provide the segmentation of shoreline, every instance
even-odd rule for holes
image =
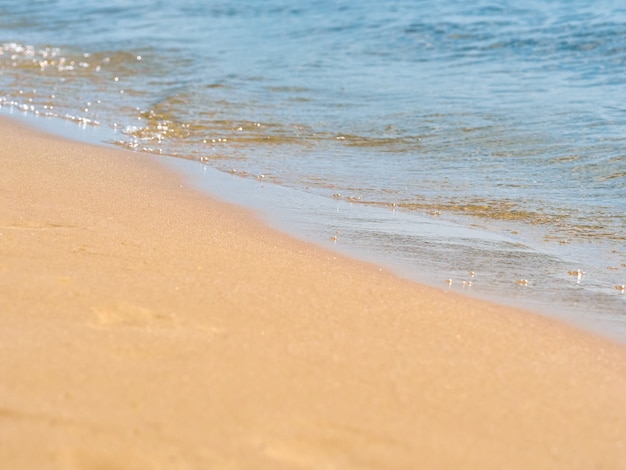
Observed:
[[[560,251],[547,251],[535,234],[524,238],[512,237],[507,231],[485,228],[470,221],[408,213],[363,205],[300,191],[244,173],[228,172],[189,159],[145,152],[160,164],[184,178],[185,183],[211,198],[246,209],[261,217],[262,222],[289,236],[309,242],[347,257],[380,266],[417,283],[475,298],[532,312],[568,323],[626,346],[626,324],[623,320],[623,294],[616,290],[619,278],[610,283],[602,274],[620,271],[606,268],[607,262],[592,266]],[[97,127],[80,127],[74,122],[0,109],[0,115],[16,120],[27,127],[72,141],[119,150],[113,142],[118,131]],[[508,264],[508,259],[520,256],[520,249],[525,253],[526,261]],[[394,234],[400,234],[406,252],[394,245]],[[442,252],[455,261],[441,264]],[[538,276],[545,269],[546,257],[551,258],[550,268]],[[597,249],[595,255],[597,259],[606,259]],[[585,273],[576,277],[573,272]],[[491,247],[484,252],[484,244]]]
[[[398,214],[394,211],[345,202],[309,194],[293,194],[291,189],[265,182],[261,179],[251,179],[225,173],[192,160],[157,155],[160,163],[173,170],[205,195],[250,210],[261,217],[262,222],[289,236],[309,242],[347,257],[382,267],[405,279],[440,290],[453,292],[471,298],[529,311],[570,324],[575,327],[626,345],[626,326],[619,309],[624,300],[611,285],[610,298],[599,299],[585,279],[585,291],[576,292],[576,297],[565,299],[566,293],[557,289],[575,289],[586,275],[576,278],[568,269],[582,266],[578,263],[560,261],[559,269],[553,268],[553,273],[559,280],[543,286],[534,275],[532,263],[523,269],[505,269],[506,273],[494,285],[493,272],[485,273],[485,267],[489,260],[478,255],[471,262],[466,255],[482,243],[498,243],[500,248],[513,257],[522,245],[527,252],[540,258],[545,255],[538,244],[530,245],[511,238],[499,231],[486,231],[470,224],[463,225],[453,220],[441,220],[413,214]],[[413,260],[407,260],[399,252],[379,247],[380,239],[375,243],[362,240],[382,230],[387,235],[395,230],[399,233],[408,234],[417,252]],[[432,264],[433,259],[447,250],[451,250],[446,268]],[[371,225],[371,234],[364,226],[364,219]],[[506,259],[491,259],[496,266]],[[528,276],[527,285],[518,281]],[[438,244],[426,250],[423,245]],[[298,204],[289,202],[293,197]],[[552,289],[552,295],[546,295]]]
[[[358,204],[284,186],[246,173],[231,172],[184,158],[147,153],[162,165],[184,177],[185,182],[209,197],[245,208],[262,217],[262,222],[287,235],[310,242],[348,257],[381,266],[417,283],[475,298],[534,312],[567,323],[626,345],[626,323],[623,318],[624,294],[617,289],[623,282],[618,274],[620,262],[609,262],[605,251],[597,247],[587,253],[594,253],[596,263],[591,264],[567,251],[569,244],[547,247],[541,237],[514,226],[508,228],[484,227],[474,221],[410,213]],[[80,127],[74,122],[0,109],[0,113],[31,128],[73,141],[120,150],[113,142],[117,131],[100,127]],[[518,230],[525,233],[524,238],[510,234]],[[442,253],[447,261],[442,263]],[[573,276],[577,272],[584,275]]]
[[[245,210],[206,197],[146,155],[66,141],[0,118],[2,134],[0,189],[0,318],[3,323],[0,400],[0,458],[9,466],[27,468],[103,465],[150,468],[218,466],[240,468],[301,468],[331,466],[354,468],[472,467],[487,468],[588,468],[594,465],[617,468],[626,458],[626,347],[552,319],[406,281],[371,264],[356,261],[271,230]]]

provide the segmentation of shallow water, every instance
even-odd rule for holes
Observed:
[[[201,176],[203,166],[229,174],[222,197],[237,198],[239,181],[250,180],[249,205],[260,199],[267,215],[310,239],[375,260],[419,280],[597,324],[610,335],[626,338],[626,245],[626,83],[626,8],[612,1],[501,2],[327,1],[206,2],[112,1],[51,1],[3,2],[0,6],[0,105],[5,112],[76,122],[76,137],[93,131],[93,137],[119,146],[193,161]],[[223,186],[211,178],[206,187]]]

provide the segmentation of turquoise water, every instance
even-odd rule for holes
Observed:
[[[247,205],[263,199],[262,211],[302,236],[380,262],[421,281],[596,324],[610,335],[626,338],[626,238],[626,8],[616,1],[487,2],[375,1],[258,2],[122,0],[110,1],[0,1],[0,105],[4,112],[73,123],[77,136],[93,129],[101,142],[194,162],[200,179],[217,169],[227,185],[205,177],[205,187],[220,186],[223,197],[235,199],[249,181]]]

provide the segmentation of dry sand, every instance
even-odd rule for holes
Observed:
[[[626,347],[533,314],[466,298],[402,280],[371,265],[352,261],[270,230],[245,211],[210,199],[187,188],[184,181],[147,156],[66,141],[0,120],[0,467],[13,469],[72,468],[88,469],[201,468],[281,469],[286,468],[352,468],[609,469],[626,468]]]

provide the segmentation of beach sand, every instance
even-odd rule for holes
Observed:
[[[58,139],[2,118],[0,130],[0,467],[15,469],[68,468],[88,469],[287,468],[613,469],[626,468],[626,347],[553,320],[405,281],[372,265],[357,262],[270,230],[245,210],[212,200],[188,187],[184,180],[162,168],[153,157]]]

